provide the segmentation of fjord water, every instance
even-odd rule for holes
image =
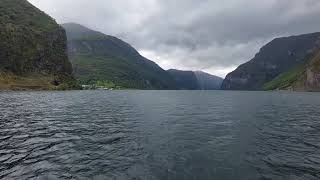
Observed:
[[[206,179],[232,180],[251,179],[320,179],[320,93],[270,92],[238,92],[216,91],[71,91],[67,92],[0,92],[0,179],[143,179],[147,180]]]

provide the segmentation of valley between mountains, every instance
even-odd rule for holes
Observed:
[[[259,52],[250,60],[228,74],[225,79],[200,71],[184,71],[175,69],[165,70],[154,62],[142,56],[136,49],[126,42],[116,37],[104,34],[76,23],[57,24],[55,20],[25,0],[2,0],[0,6],[0,90],[58,90],[81,89],[81,86],[104,87],[108,89],[132,89],[185,90],[279,90],[310,91],[320,91],[320,33],[314,33],[276,38],[261,48]]]

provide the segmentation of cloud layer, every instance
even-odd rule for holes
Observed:
[[[242,63],[251,59],[261,46],[275,37],[314,32],[320,31],[320,0],[270,0],[266,1],[248,0],[174,0],[78,0],[28,0],[32,3],[56,19],[59,23],[72,22],[79,23],[107,34],[118,36],[131,44],[148,58],[156,62],[165,69],[172,68],[196,70],[203,70],[222,77]]]

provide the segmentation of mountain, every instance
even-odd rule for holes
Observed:
[[[267,90],[284,90],[307,91],[320,91],[320,45],[317,50],[316,48],[313,53],[309,56],[308,57],[307,63],[296,67],[288,71],[281,74],[271,81],[264,85],[264,89]]]
[[[320,91],[320,50],[318,49],[314,54],[310,61],[307,65],[303,74],[296,82],[294,82],[293,88],[294,90],[311,91]]]
[[[25,0],[1,0],[0,5],[0,89],[67,89],[76,87],[76,82],[72,76],[72,64],[68,61],[67,50],[67,41],[64,29],[57,24],[53,19],[35,7]]]
[[[197,79],[198,83],[199,89],[204,90],[219,90],[221,87],[223,80],[223,79],[217,76],[212,75],[201,71],[195,71],[194,73]]]
[[[167,71],[173,78],[175,82],[178,89],[185,90],[195,90],[199,89],[199,87],[198,83],[197,78],[194,72],[190,71],[184,71],[173,69],[171,69]]]
[[[74,72],[76,77],[80,82],[82,84],[95,84],[103,82],[123,88],[146,89],[175,89],[175,83],[169,74],[155,63],[142,56],[131,46],[127,43],[115,37],[104,34],[90,29],[81,25],[73,23],[62,24],[67,33],[68,41],[69,57],[74,67]]]
[[[210,75],[210,74],[199,71],[194,72],[192,71],[184,71],[173,69],[171,69],[166,72],[169,72],[175,81],[178,88],[178,89],[187,90],[216,90],[220,89],[223,79],[216,76]]]
[[[254,58],[248,62],[239,66],[236,70],[228,74],[224,81],[223,80],[222,89],[227,90],[263,90],[266,84],[283,73],[290,71],[294,71],[305,65],[308,61],[309,57],[313,54],[313,49],[316,47],[320,40],[320,33],[313,33],[311,34],[306,34],[297,36],[293,36],[280,38],[275,39],[260,49],[260,52],[256,54]]]

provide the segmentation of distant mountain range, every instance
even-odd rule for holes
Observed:
[[[275,39],[260,49],[253,59],[241,65],[234,71],[228,74],[224,80],[218,77],[199,71],[182,71],[173,69],[166,71],[155,63],[142,56],[129,44],[115,37],[104,34],[75,23],[68,23],[60,26],[49,16],[35,7],[25,0],[1,0],[0,9],[0,89],[38,89],[72,89],[79,88],[78,84],[101,85],[106,85],[119,88],[142,89],[213,90],[217,89],[230,90],[288,90],[311,91],[320,91],[320,33],[316,33],[285,37]]]
[[[316,56],[318,52],[320,44],[320,33],[313,33],[311,34],[307,34],[296,36],[277,38],[261,48],[260,52],[256,54],[254,58],[248,62],[239,66],[236,70],[228,74],[222,84],[222,90],[272,90],[277,89],[310,90],[306,88],[307,80],[311,78],[308,68],[315,65],[318,60],[317,60]],[[313,71],[313,76],[318,76],[318,71]],[[313,83],[318,81],[313,78]]]
[[[95,84],[102,81],[110,82],[122,88],[147,89],[187,89],[191,90],[204,89],[219,89],[222,79],[202,72],[187,72],[187,76],[183,77],[184,71],[173,70],[165,71],[155,63],[142,56],[129,44],[115,37],[104,34],[90,29],[81,25],[73,23],[62,24],[67,33],[68,41],[69,57],[73,65],[75,75],[81,84]]]
[[[168,70],[168,71],[174,79],[176,83],[178,88],[184,90],[219,90],[221,86],[223,80],[222,78],[199,71],[184,71],[173,69]]]
[[[219,90],[221,87],[223,80],[222,78],[217,76],[213,75],[200,71],[196,71],[193,73],[195,73],[198,83],[200,91],[201,90]]]

